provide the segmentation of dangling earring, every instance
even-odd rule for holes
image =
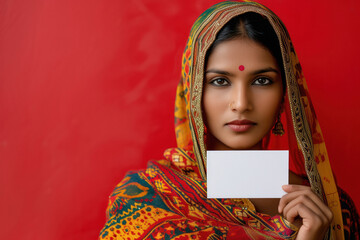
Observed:
[[[272,133],[277,136],[283,136],[285,132],[283,126],[283,124],[281,122],[281,114],[279,114],[277,118],[276,122],[272,130]]]

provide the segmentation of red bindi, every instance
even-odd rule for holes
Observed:
[[[245,67],[242,65],[240,65],[239,68],[240,71],[244,71]]]

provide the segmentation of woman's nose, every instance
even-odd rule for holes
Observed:
[[[229,104],[231,111],[242,112],[248,111],[252,109],[252,106],[251,95],[249,91],[246,86],[240,86],[232,88],[231,97]]]

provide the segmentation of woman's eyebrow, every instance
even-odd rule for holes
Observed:
[[[252,72],[250,72],[254,75],[255,75],[268,72],[274,72],[278,74],[280,74],[278,70],[274,68],[270,67],[262,69],[259,70],[256,70]]]
[[[226,71],[215,69],[210,69],[204,72],[206,73],[204,74],[213,73],[224,75],[231,76],[232,74]]]

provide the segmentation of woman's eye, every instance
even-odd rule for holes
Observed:
[[[268,78],[264,77],[259,77],[261,78],[257,78],[253,83],[253,85],[270,85],[274,82]]]
[[[223,78],[218,78],[216,79],[215,79],[211,81],[210,80],[210,84],[214,85],[215,86],[225,86],[230,85],[229,81]]]

